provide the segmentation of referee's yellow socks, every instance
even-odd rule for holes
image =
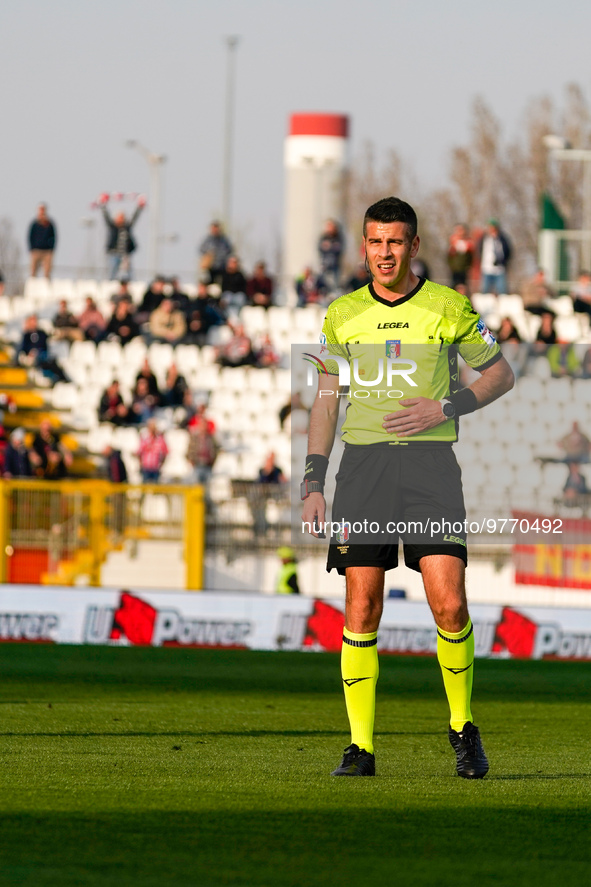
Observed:
[[[473,720],[470,706],[473,680],[474,646],[473,626],[470,619],[464,629],[456,633],[446,632],[437,626],[437,656],[442,672],[444,685],[450,708],[450,726],[457,731],[461,731],[465,723]]]
[[[341,660],[341,668],[347,712],[351,729],[351,742],[370,753],[374,752],[373,741],[373,732],[375,712],[375,690],[379,672],[377,648],[377,632],[356,634],[344,627]]]

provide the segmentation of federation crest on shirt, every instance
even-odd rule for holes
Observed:
[[[386,357],[392,359],[400,357],[401,349],[401,340],[386,340]]]
[[[477,322],[477,328],[484,341],[490,346],[495,344],[496,340],[482,319]]]

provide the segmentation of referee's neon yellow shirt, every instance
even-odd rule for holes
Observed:
[[[381,442],[404,443],[427,441],[453,442],[457,440],[458,424],[457,419],[450,419],[427,431],[400,439],[386,432],[382,425],[385,415],[404,409],[398,400],[420,396],[439,400],[460,389],[458,354],[473,368],[483,370],[501,358],[500,347],[466,297],[449,288],[420,278],[417,287],[404,297],[391,303],[377,295],[371,283],[356,291],[336,299],[328,308],[322,330],[321,340],[326,349],[326,357],[320,355],[328,372],[348,377],[347,410],[342,430],[342,439],[351,444],[369,444]],[[319,387],[322,391],[322,372]]]

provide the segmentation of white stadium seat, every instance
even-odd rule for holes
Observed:
[[[113,446],[122,451],[127,453],[136,454],[139,448],[140,437],[138,429],[133,427],[117,427],[113,429],[112,442]]]
[[[97,359],[101,362],[116,368],[120,365],[123,359],[123,353],[121,344],[117,341],[103,341],[98,344],[96,353]]]
[[[180,372],[183,374],[197,368],[201,365],[200,354],[198,347],[194,345],[182,344],[175,347],[174,354],[174,360]]]
[[[75,384],[61,382],[57,382],[54,387],[51,393],[52,397],[52,404],[54,409],[62,411],[72,410],[77,406],[80,400],[80,396]]]
[[[562,317],[572,316],[574,312],[572,297],[565,295],[553,299],[551,303],[551,307],[555,314]]]
[[[77,363],[84,366],[90,367],[96,362],[96,347],[94,343],[90,341],[74,341],[71,346],[69,354],[69,361],[72,363]]]
[[[267,311],[261,306],[252,306],[248,305],[243,307],[240,313],[240,320],[243,324],[247,335],[252,336],[262,332],[266,332],[268,328],[267,323]]]
[[[273,339],[275,333],[282,330],[291,331],[294,327],[294,320],[291,309],[285,306],[273,306],[268,309],[268,331]]]
[[[45,278],[34,278],[30,277],[25,281],[24,290],[24,296],[30,300],[40,302],[49,300],[52,294],[51,289],[51,283]]]
[[[188,447],[190,434],[187,430],[179,428],[172,428],[165,432],[165,439],[171,455],[180,456],[185,456]]]
[[[80,279],[75,282],[75,297],[79,300],[83,300],[89,297],[93,298],[96,301],[100,296],[100,288],[98,282],[92,279]]]
[[[90,453],[101,454],[104,450],[106,446],[111,445],[113,437],[114,427],[108,424],[102,424],[89,432],[87,440],[87,448]]]

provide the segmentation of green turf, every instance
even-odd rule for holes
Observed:
[[[434,659],[382,657],[377,720],[377,778],[361,780],[329,778],[348,739],[336,657],[332,655],[17,645],[0,645],[0,760],[0,885],[270,885],[421,885],[579,887],[590,880],[591,806],[591,664],[483,661],[478,663],[475,716],[482,729],[492,771],[484,781],[469,782],[455,776],[454,757],[446,738],[446,708],[438,668]]]

